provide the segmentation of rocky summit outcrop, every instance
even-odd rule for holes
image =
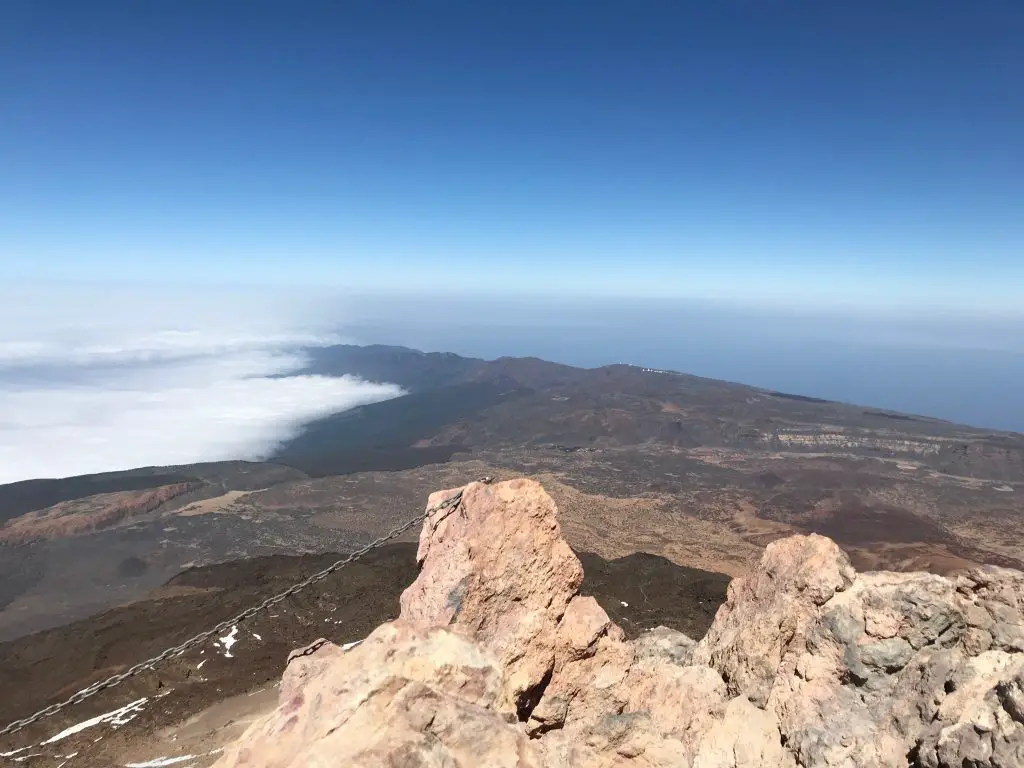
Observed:
[[[402,596],[401,616],[347,651],[328,643],[291,661],[282,680],[279,706],[226,750],[217,768],[325,768],[329,766],[661,767],[707,768],[905,766],[928,768],[1024,766],[1024,573],[993,567],[975,569],[954,579],[919,573],[856,573],[834,542],[813,534],[770,543],[751,578],[735,580],[708,634],[698,642],[663,627],[629,641],[593,598],[578,595],[581,565],[560,536],[554,504],[537,482],[518,480],[492,485],[470,484],[459,507],[432,514],[424,524],[419,547],[420,574]],[[431,496],[432,505],[452,493]]]

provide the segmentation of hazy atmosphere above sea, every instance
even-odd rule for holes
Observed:
[[[546,299],[454,294],[359,295],[310,290],[127,285],[34,284],[31,302],[2,301],[0,314],[0,481],[87,473],[139,466],[265,456],[310,420],[363,403],[394,397],[402,391],[390,383],[292,374],[303,366],[305,348],[340,343],[384,343],[479,357],[532,356],[587,367],[622,362],[681,371],[795,393],[915,413],[992,428],[1024,431],[1024,407],[1014,395],[1024,377],[1024,323],[1011,317],[964,317],[795,312],[714,302],[619,299]]]

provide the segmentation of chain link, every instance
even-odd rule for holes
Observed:
[[[455,507],[462,500],[463,490],[459,490],[450,497],[397,527],[358,550],[324,568],[280,593],[274,595],[205,631],[200,633],[152,658],[134,665],[124,672],[95,683],[70,696],[64,701],[49,706],[23,719],[15,721],[0,730],[0,736],[12,734],[40,720],[53,715],[68,707],[79,703],[103,690],[113,687],[141,672],[151,669],[167,659],[178,656],[198,644],[280,602],[288,597],[317,582],[426,520],[431,515],[439,511]],[[482,482],[489,483],[491,478],[483,478]]]

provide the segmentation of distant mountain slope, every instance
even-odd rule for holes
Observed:
[[[63,502],[87,496],[124,491],[144,490],[159,486],[187,482],[188,478],[182,474],[145,474],[130,471],[93,475],[89,475],[58,479],[36,479],[0,485],[0,522],[10,520],[32,511],[39,510]]]
[[[426,353],[402,347],[378,345],[362,346],[346,345],[307,349],[309,363],[298,374],[334,376],[355,375],[368,381],[395,384],[410,392],[416,393],[466,382],[478,371],[487,366],[485,361],[472,358],[466,358],[450,353]]]
[[[483,381],[450,385],[440,388],[422,389],[394,400],[371,404],[330,416],[310,424],[296,437],[280,446],[273,455],[273,460],[296,467],[309,475],[318,476],[366,471],[404,469],[447,460],[462,447],[457,443],[439,446],[415,446],[415,442],[431,438],[448,425],[474,416],[484,410],[521,394],[520,390],[506,388],[515,384]]]
[[[59,503],[89,496],[124,491],[138,491],[197,480],[224,490],[250,490],[305,476],[302,472],[294,467],[256,462],[226,461],[162,467],[146,467],[114,472],[77,476],[55,479],[36,479],[0,485],[0,524],[29,512],[46,508]]]
[[[315,475],[413,467],[447,458],[459,452],[547,444],[617,447],[657,444],[679,448],[718,447],[796,451],[849,451],[880,457],[904,455],[922,460],[933,469],[980,478],[1011,480],[1024,475],[1024,436],[970,428],[926,417],[905,415],[672,372],[619,364],[585,370],[532,358],[502,358],[491,361],[384,346],[356,347],[343,345],[317,350],[308,371],[391,381],[406,387],[411,394],[315,421],[270,457]]]
[[[310,371],[400,382],[410,394],[316,420],[264,462],[233,461],[135,470],[0,486],[0,523],[9,541],[31,542],[0,545],[0,639],[64,623],[135,597],[190,564],[220,562],[261,555],[342,550],[365,543],[420,511],[426,492],[485,476],[541,476],[564,494],[566,527],[584,548],[610,557],[648,551],[684,564],[741,576],[771,538],[794,531],[829,531],[866,568],[950,570],[981,562],[1010,564],[1024,561],[1024,435],[991,432],[929,419],[630,365],[582,369],[531,358],[483,360],[390,347],[337,347],[316,351]],[[179,483],[200,484],[154,508],[152,490]]]

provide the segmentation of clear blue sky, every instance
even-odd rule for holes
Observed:
[[[265,2],[261,0],[5,0],[0,18],[0,279],[9,281],[50,276],[333,284],[410,288],[488,283],[508,290],[732,298],[742,301],[901,302],[926,308],[1013,309],[1024,305],[1024,4],[1010,0],[873,0],[859,3],[745,2]]]

